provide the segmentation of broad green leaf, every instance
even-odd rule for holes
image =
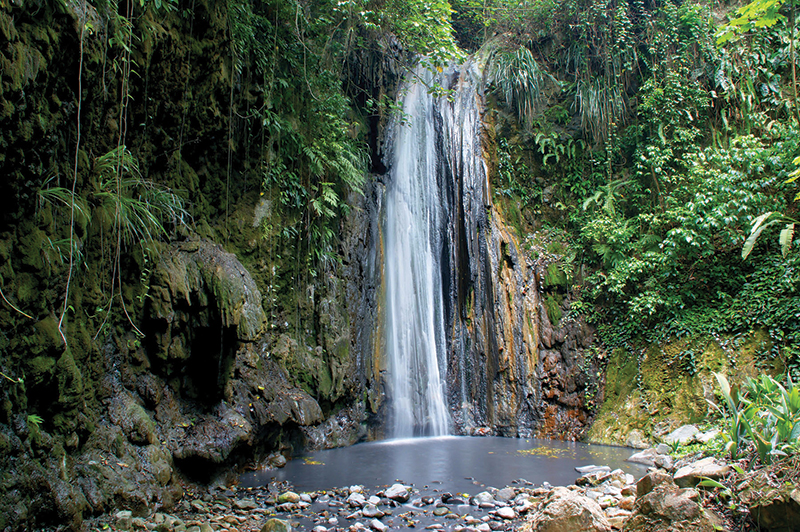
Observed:
[[[742,249],[742,258],[745,259],[749,256],[758,238],[765,228],[772,223],[762,224],[766,219],[773,214],[773,210],[768,212],[763,214],[756,219],[752,227],[751,232]]]

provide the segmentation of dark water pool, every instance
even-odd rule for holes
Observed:
[[[288,481],[299,491],[318,491],[358,484],[370,488],[389,485],[398,482],[419,487],[430,485],[449,492],[474,494],[489,486],[503,487],[523,479],[536,485],[548,482],[553,485],[568,485],[574,483],[579,475],[574,468],[585,465],[606,465],[613,469],[620,468],[638,478],[645,474],[647,468],[624,461],[635,451],[628,448],[546,440],[493,437],[449,437],[423,438],[364,443],[344,448],[316,452],[294,458],[283,469],[246,473],[240,479],[240,487],[264,486],[271,480]]]

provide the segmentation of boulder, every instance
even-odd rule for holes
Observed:
[[[532,517],[520,530],[534,532],[611,532],[611,527],[600,506],[594,501],[574,491],[561,487],[553,489],[543,503],[541,510],[535,513]]]
[[[787,483],[777,486],[772,484],[770,475],[764,474],[749,479],[741,485],[740,497],[743,504],[747,506],[759,529],[765,531],[800,532],[800,490],[795,484]]]
[[[696,425],[691,424],[689,425],[684,425],[673,431],[663,438],[664,442],[671,445],[671,444],[678,443],[684,445],[692,442],[700,431]]]
[[[720,518],[700,505],[698,492],[693,489],[680,489],[668,474],[655,470],[642,478],[637,484],[637,497],[631,517],[625,523],[624,532],[665,532],[679,529],[686,532],[714,532],[721,523]]]
[[[657,456],[659,456],[655,449],[649,448],[651,449],[646,449],[637,453],[635,453],[626,459],[627,462],[637,463],[651,467],[655,467],[655,460]]]
[[[716,461],[713,457],[708,457],[680,468],[675,472],[674,479],[676,484],[680,487],[688,487],[697,485],[703,476],[715,480],[719,480],[729,473],[730,466]]]

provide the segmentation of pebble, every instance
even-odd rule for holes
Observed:
[[[497,510],[497,515],[504,519],[510,520],[516,518],[516,512],[512,508],[508,507],[502,507]]]
[[[377,519],[373,519],[370,523],[370,527],[375,530],[379,532],[383,532],[387,530],[388,530],[388,526],[384,524],[384,523]]]

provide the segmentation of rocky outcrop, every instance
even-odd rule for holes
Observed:
[[[626,532],[666,532],[678,529],[688,531],[711,532],[719,529],[722,519],[700,504],[700,495],[696,490],[689,488],[679,488],[668,473],[656,471],[648,474],[637,483],[637,497],[631,517],[626,522],[623,529]]]
[[[524,529],[533,532],[611,532],[611,527],[600,506],[596,501],[567,488],[555,488],[543,503],[543,509],[536,513],[528,528]]]

